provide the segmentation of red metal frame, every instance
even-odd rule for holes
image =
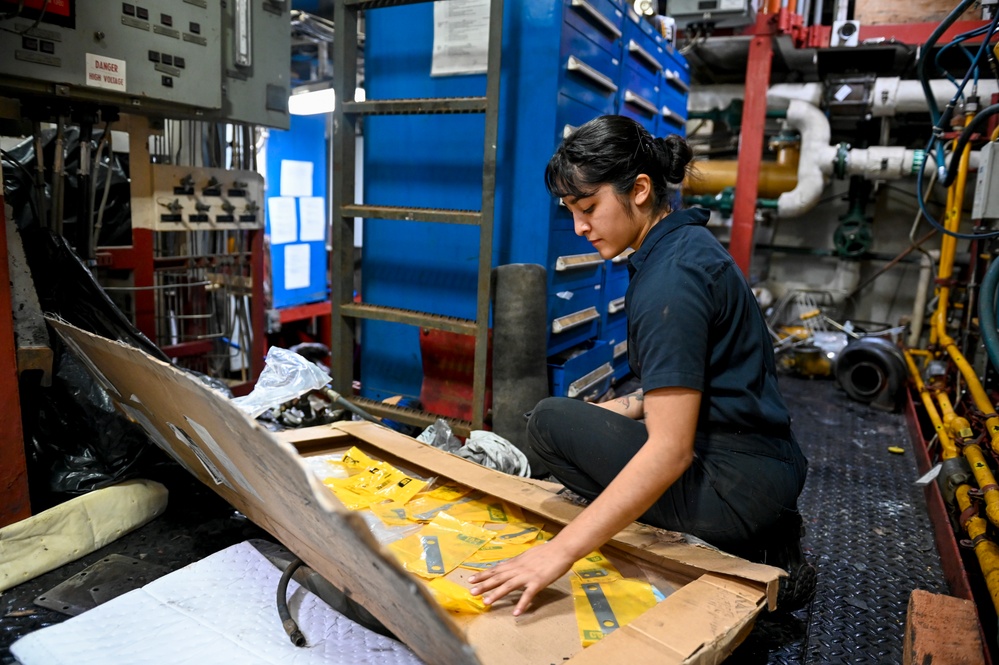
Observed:
[[[729,251],[744,274],[748,276],[752,259],[756,204],[760,166],[762,159],[764,138],[762,129],[766,118],[766,92],[769,86],[773,52],[772,37],[782,31],[782,26],[792,25],[786,11],[775,14],[762,14],[757,16],[756,33],[750,44],[747,66],[745,93],[740,139],[739,154]]]
[[[939,22],[931,22],[927,23],[891,24],[866,25],[861,23],[858,38],[859,42],[879,39],[892,40],[906,44],[916,45],[925,43],[935,29],[939,26]],[[942,44],[950,41],[959,34],[988,25],[990,21],[957,21],[949,27],[937,41]],[[982,38],[969,39],[967,43],[980,43]]]
[[[23,434],[17,366],[16,344],[14,336],[7,241],[7,221],[5,217],[3,196],[0,190],[0,311],[2,318],[0,322],[0,403],[3,407],[0,411],[0,490],[4,499],[0,502],[0,528],[30,516],[31,512]]]

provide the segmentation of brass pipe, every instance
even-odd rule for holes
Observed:
[[[999,546],[986,537],[987,524],[985,520],[976,515],[965,519],[963,526],[971,540],[989,591],[994,607],[999,611]],[[971,500],[968,494],[970,487],[966,485],[960,485],[956,491],[956,497],[962,514],[971,507]]]
[[[976,444],[970,444],[964,447],[963,452],[971,468],[979,488],[983,494],[986,505],[986,514],[990,522],[995,525],[999,525],[999,487],[991,470],[988,466],[981,448]]]
[[[797,172],[800,153],[798,145],[786,145],[777,149],[777,162],[761,162],[758,184],[758,198],[776,198],[786,192],[793,190],[797,185]],[[727,188],[736,186],[736,178],[738,167],[738,160],[709,160],[697,164],[695,173],[684,180],[683,187],[683,195],[697,195],[716,194]]]
[[[973,433],[969,421],[965,418],[957,415],[955,411],[948,395],[942,391],[937,391],[936,396],[937,400],[940,405],[942,418],[943,422],[955,440],[966,440],[973,437]]]

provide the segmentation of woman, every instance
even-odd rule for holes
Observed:
[[[567,572],[573,563],[598,548],[634,520],[693,535],[732,554],[787,569],[791,577],[782,580],[777,606],[787,610],[803,606],[814,594],[815,569],[805,562],[799,545],[803,527],[796,506],[808,466],[791,431],[790,416],[778,388],[771,343],[763,316],[740,270],[705,225],[709,214],[703,209],[682,210],[672,204],[693,154],[681,137],[654,138],[636,122],[623,116],[603,116],[583,125],[565,139],[546,167],[546,187],[572,212],[576,233],[590,241],[605,260],[619,255],[629,247],[635,250],[629,260],[630,282],[626,297],[629,364],[642,383],[640,392],[598,405],[562,398],[547,398],[533,411],[528,427],[531,444],[557,479],[591,503],[551,541],[471,578],[472,591],[490,605],[516,589],[524,590],[513,611],[520,616],[537,593]]]

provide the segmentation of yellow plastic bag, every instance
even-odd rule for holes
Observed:
[[[502,543],[494,539],[488,543],[484,545],[461,564],[461,567],[473,570],[483,570],[494,566],[518,555],[533,547],[536,543]]]
[[[574,608],[581,642],[584,647],[589,646],[620,627],[624,626],[654,606],[657,602],[651,585],[647,582],[630,579],[619,579],[607,582],[585,581],[573,575],[571,580]]]
[[[372,505],[371,508],[372,512],[384,523],[389,526],[416,526],[416,524],[408,518],[408,514],[404,504],[395,502]]]
[[[585,581],[592,580],[603,582],[622,579],[622,576],[613,564],[599,551],[595,551],[586,557],[575,562],[571,568],[578,578]]]
[[[431,580],[427,585],[435,599],[444,609],[455,613],[478,614],[488,611],[491,606],[485,604],[480,597],[472,596],[467,588],[443,577],[438,577]]]
[[[448,491],[440,492],[443,488],[439,488],[428,493],[423,494],[415,498],[406,505],[410,518],[415,521],[428,522],[432,520],[440,513],[445,511],[450,514],[464,504],[478,500],[483,495],[479,492],[471,493],[467,492],[457,496]]]
[[[384,462],[373,460],[355,447],[345,454],[342,461],[348,469],[362,469],[347,479],[337,478],[328,478],[324,482],[348,508],[356,510],[386,501],[390,501],[405,504],[426,486],[426,482],[409,477],[391,465]]]
[[[491,497],[480,497],[474,500],[455,505],[447,511],[453,516],[468,522],[511,523],[523,522],[524,516],[520,508]]]
[[[539,535],[542,531],[542,525],[534,524],[527,522],[512,522],[500,531],[496,532],[495,539],[504,543],[514,544],[523,543],[532,543],[537,540]]]
[[[404,568],[423,577],[432,578],[444,575],[457,567],[493,538],[493,532],[473,524],[461,521],[445,513],[440,513],[417,533],[390,544],[389,547]]]

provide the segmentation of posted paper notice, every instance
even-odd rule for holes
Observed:
[[[280,171],[280,196],[285,197],[292,196],[309,197],[313,196],[313,174],[314,166],[312,162],[292,160],[282,160]]]
[[[270,197],[268,201],[268,218],[270,241],[272,245],[291,243],[298,241],[298,221],[296,201],[295,197]]]
[[[489,33],[489,0],[449,0],[434,3],[434,38],[431,76],[438,76],[485,73],[487,69]]]
[[[310,286],[310,244],[289,244],[284,247],[284,286],[286,290],[305,288]]]
[[[317,241],[326,241],[326,218],[325,199],[321,197],[304,197],[299,200],[300,230],[299,238],[302,242]]]

